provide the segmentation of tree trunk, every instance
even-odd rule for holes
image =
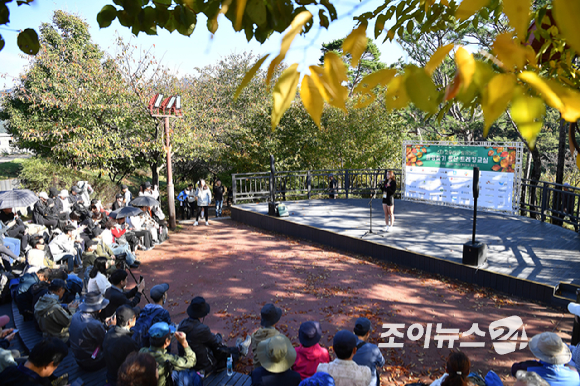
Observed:
[[[527,147],[525,149],[527,150],[526,157],[526,161],[524,171],[523,179],[525,180],[529,180],[531,168],[531,164],[532,158],[531,153]],[[527,188],[528,187],[522,186],[521,191],[520,207],[522,209],[520,214],[523,216],[527,216],[527,212],[523,209],[528,209],[525,204],[527,204],[526,199],[526,194],[528,193]]]
[[[152,186],[156,185],[159,186],[159,174],[158,163],[156,162],[150,164],[150,167],[152,175],[152,180],[151,184]]]
[[[564,176],[565,164],[566,147],[568,132],[568,125],[565,120],[561,119],[560,121],[559,140],[557,161],[556,180],[555,182],[562,185]],[[552,199],[552,208],[560,208],[560,204],[561,192],[553,192],[554,195]],[[563,221],[559,219],[552,219],[552,223],[556,225],[563,226]],[[559,218],[563,219],[565,216],[558,215]],[[556,188],[561,191],[561,186]]]
[[[568,125],[565,120],[561,119],[560,124],[559,137],[558,156],[557,160],[556,183],[561,184],[563,183],[565,164],[566,146],[568,134]]]

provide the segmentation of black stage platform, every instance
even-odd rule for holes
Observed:
[[[291,217],[281,218],[268,216],[268,203],[236,205],[232,207],[232,219],[246,224],[292,236],[302,238],[352,252],[491,288],[513,295],[555,306],[565,306],[570,299],[575,299],[575,288],[580,285],[580,237],[573,231],[525,217],[511,216],[486,212],[478,212],[477,239],[488,244],[488,264],[479,268],[462,265],[462,245],[471,239],[473,211],[400,200],[395,201],[395,227],[389,232],[384,232],[384,217],[380,200],[373,200],[373,228],[381,233],[360,239],[368,228],[369,207],[367,199],[340,199],[336,200],[309,200],[285,202]]]

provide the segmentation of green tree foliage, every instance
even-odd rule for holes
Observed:
[[[400,156],[402,133],[400,129],[401,119],[384,112],[383,102],[378,101],[367,109],[354,109],[351,102],[347,107],[348,114],[336,109],[328,109],[323,113],[320,130],[311,120],[300,99],[295,100],[281,120],[277,129],[272,132],[269,120],[272,108],[272,93],[264,85],[266,72],[260,70],[236,100],[233,95],[239,81],[254,63],[257,58],[250,54],[237,54],[224,57],[216,64],[197,69],[197,75],[182,79],[184,94],[189,102],[183,121],[195,129],[181,138],[173,137],[181,143],[175,147],[175,154],[178,160],[175,169],[181,179],[189,181],[210,175],[229,183],[232,173],[252,172],[269,169],[269,154],[275,155],[277,170],[296,170],[338,168],[359,168],[392,166]]]
[[[9,94],[4,95],[2,117],[7,122],[7,130],[17,139],[19,148],[29,149],[62,165],[78,168],[89,168],[108,173],[112,180],[118,180],[139,165],[139,158],[134,156],[146,145],[142,134],[143,120],[149,119],[142,105],[134,97],[121,75],[116,62],[106,56],[91,40],[87,24],[77,17],[61,11],[55,11],[52,24],[41,25],[41,52],[31,60],[30,66],[22,76],[18,85]]]
[[[342,39],[337,39],[329,43],[324,43],[322,46],[322,55],[320,58],[320,64],[324,65],[324,55],[329,51],[334,52],[343,58],[343,60],[348,67],[348,84],[349,92],[352,96],[353,89],[359,84],[363,77],[379,70],[386,68],[386,64],[380,61],[380,51],[374,42],[369,38],[367,38],[367,44],[356,67],[354,68],[350,66],[353,54],[347,53],[343,56],[343,45],[345,38]]]

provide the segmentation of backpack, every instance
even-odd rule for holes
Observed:
[[[155,313],[150,313],[146,316],[137,318],[135,325],[132,330],[133,330],[133,334],[132,339],[141,347],[149,347],[149,336],[148,331],[152,324],[153,320],[155,316]]]
[[[279,204],[276,206],[276,210],[278,217],[288,217],[289,215],[288,211],[285,205],[283,204]]]

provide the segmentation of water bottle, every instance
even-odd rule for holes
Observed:
[[[227,360],[227,376],[230,377],[233,375],[233,359],[231,355],[230,355]]]

